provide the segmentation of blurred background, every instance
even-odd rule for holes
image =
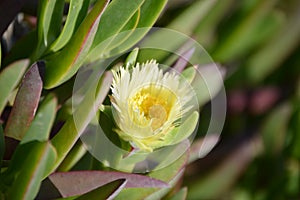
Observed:
[[[155,26],[173,29],[189,35],[201,44],[208,52],[215,62],[219,63],[226,68],[225,87],[227,95],[227,114],[224,128],[220,140],[215,148],[206,157],[196,161],[189,165],[181,184],[188,187],[188,199],[231,199],[235,200],[286,199],[300,199],[300,44],[300,1],[296,0],[170,0]],[[2,37],[3,53],[11,47],[13,43],[24,36],[36,22],[34,17],[35,13],[36,1],[32,1],[22,8],[25,14],[19,15],[17,20]],[[202,110],[199,133],[206,129],[210,115],[210,106],[206,105]],[[4,13],[0,12],[1,17],[10,17]]]
[[[188,199],[258,199],[300,199],[300,55],[300,2],[295,0],[244,0],[240,1],[236,0],[208,1],[174,0],[169,2],[168,6],[156,25],[175,29],[191,36],[203,46],[217,63],[221,63],[227,70],[225,85],[227,96],[227,115],[225,125],[219,142],[212,152],[204,158],[194,162],[187,169],[183,184],[188,186]],[[202,111],[201,115],[199,132],[206,129],[210,113],[210,108],[208,104]]]

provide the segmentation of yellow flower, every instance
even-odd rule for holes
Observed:
[[[114,118],[118,127],[116,131],[121,138],[131,143],[133,147],[150,152],[154,149],[172,144],[172,138],[175,137],[174,129],[180,125],[183,117],[192,107],[189,103],[193,96],[193,92],[191,88],[180,76],[174,72],[169,72],[163,73],[154,59],[142,64],[137,63],[130,71],[128,66],[122,67],[117,71],[113,71],[112,96],[111,101],[113,110]]]

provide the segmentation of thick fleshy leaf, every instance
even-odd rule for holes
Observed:
[[[99,24],[99,27],[96,34],[95,39],[91,48],[91,52],[88,59],[91,60],[98,60],[94,58],[96,57],[98,58],[103,57],[103,51],[111,41],[114,38],[108,39],[111,37],[121,32],[126,25],[134,15],[140,7],[145,0],[138,0],[126,1],[116,0],[111,3],[108,7],[106,11],[103,15]],[[116,13],[121,13],[117,16]]]
[[[47,141],[49,138],[50,131],[52,127],[55,118],[57,106],[57,100],[55,96],[51,94],[49,94],[43,101],[39,107],[34,119],[32,122],[30,127],[24,137],[21,141],[21,143],[25,143],[31,141],[37,140],[38,141]]]
[[[13,107],[8,119],[7,124],[5,128],[5,135],[16,139],[21,140],[24,136],[30,125],[33,119],[38,106],[43,85],[42,79],[44,71],[44,63],[39,62],[32,65],[25,75],[16,97]]]
[[[112,36],[99,45],[97,47],[98,50],[100,46],[101,48],[101,53],[99,50],[99,53],[97,57],[102,56],[100,57],[106,58],[112,56],[109,52],[110,52],[115,49],[119,49],[119,46],[126,41],[135,30],[138,24],[140,17],[140,7],[136,12],[130,19],[127,23],[128,24],[125,24],[120,32],[122,34],[116,34]]]
[[[29,155],[28,152],[31,152],[31,150],[34,146],[37,143],[35,142],[31,142],[22,145],[18,145],[14,151],[7,170],[3,172],[3,176],[1,178],[3,179],[3,183],[4,183],[11,186],[16,177],[19,173],[21,171],[22,167],[21,163],[25,160],[26,160]]]
[[[110,0],[100,0],[95,4],[93,8],[81,24],[76,32],[69,42],[62,51],[47,60],[46,61],[46,66],[45,87],[47,89],[55,87],[61,84],[71,78],[77,71],[81,65],[82,65],[94,39],[98,26],[100,19]]]
[[[20,60],[8,66],[1,72],[0,77],[0,92],[1,90],[0,97],[0,112],[1,114],[3,110],[8,101],[9,97],[9,96],[11,93],[13,91],[20,81],[29,63],[29,60]]]
[[[99,25],[95,39],[93,43],[93,47],[97,46],[99,44],[110,37],[121,31],[123,28],[127,23],[133,16],[145,0],[134,0],[129,2],[125,2],[120,0],[116,0],[111,3],[104,14]],[[120,15],[116,17],[114,13],[120,13]],[[115,16],[114,19],[112,16]]]
[[[73,115],[79,117],[80,115],[80,120],[76,118],[74,122],[73,116],[68,119],[60,130],[52,140],[52,145],[56,148],[58,156],[54,168],[57,168],[63,160],[74,145],[87,126],[95,116],[94,108],[99,108],[106,96],[110,88],[111,83],[112,79],[112,73],[106,73],[102,79],[92,87],[90,89],[85,97],[82,101]]]
[[[60,35],[59,36],[52,45],[51,44],[50,50],[55,52],[59,50],[65,46],[72,36],[80,24],[82,22],[88,11],[89,5],[89,1],[91,0],[71,0],[70,2],[68,14],[64,27]]]
[[[27,153],[31,155],[26,158],[27,159],[18,160],[18,163],[14,162],[15,166],[17,163],[21,169],[13,184],[9,191],[8,195],[10,200],[25,199],[34,199],[38,192],[41,183],[44,178],[45,173],[49,173],[49,168],[53,165],[55,161],[56,155],[55,149],[53,147],[49,142],[45,142],[41,143],[37,141]]]
[[[53,174],[49,177],[53,184],[55,185],[62,195],[64,197],[79,195],[83,194],[91,190],[99,187],[119,179],[126,179],[127,182],[125,188],[137,188],[135,187],[143,188],[161,188],[168,187],[168,185],[162,181],[151,178],[147,176],[140,175],[120,172],[98,171],[72,171],[70,172],[58,172]]]
[[[128,38],[121,44],[115,49],[114,48],[111,53],[107,52],[111,56],[118,54],[125,51],[130,48],[140,40],[141,40],[144,35],[148,32],[155,22],[159,16],[165,6],[167,2],[167,0],[146,0],[140,7],[140,16],[138,24],[135,30],[121,33],[122,34],[130,34],[129,38]],[[94,61],[101,58],[97,52],[101,50],[101,45],[97,45],[95,48],[91,49],[91,51],[88,56],[88,61]]]
[[[58,0],[52,0],[50,1],[46,0],[42,0],[38,3],[40,3],[38,11],[38,16],[37,35],[38,41],[36,51],[35,51],[33,56],[34,60],[40,58],[43,54],[47,47],[56,39],[59,34],[61,30],[62,21],[64,5],[64,1]]]
[[[78,141],[59,166],[57,170],[57,171],[64,172],[68,171],[84,156],[87,151],[85,146],[80,142],[82,141]]]
[[[177,177],[178,179],[178,174],[182,174],[182,173],[184,169],[188,158],[188,154],[186,153],[185,153],[177,160],[175,162],[164,168],[150,172],[148,175],[149,177],[153,178],[169,183]],[[154,193],[159,191],[159,189],[155,188],[124,188],[120,193],[115,199],[119,200],[126,199],[144,199]],[[161,199],[158,196],[157,199]]]
[[[111,50],[113,51],[109,53],[112,55],[115,55],[123,52],[130,48],[142,39],[147,33],[154,24],[160,15],[167,3],[167,0],[146,0],[143,4],[140,9],[140,13],[141,13],[139,22],[136,28],[131,34],[129,38],[120,45],[119,45],[117,49]]]
[[[134,66],[136,62],[139,50],[138,48],[135,48],[127,57],[125,62],[126,64]]]

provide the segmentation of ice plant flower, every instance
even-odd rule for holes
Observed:
[[[191,88],[182,78],[182,77],[174,72],[169,72],[163,73],[155,59],[142,64],[137,63],[133,68],[129,70],[129,66],[121,67],[118,71],[113,70],[113,77],[111,102],[115,121],[118,127],[116,131],[122,139],[130,142],[133,147],[144,151],[151,152],[157,148],[173,144],[172,138],[176,138],[177,130],[181,123],[184,116],[193,107],[189,103],[193,96],[193,92]]]

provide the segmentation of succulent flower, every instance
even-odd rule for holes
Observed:
[[[176,135],[184,117],[192,108],[191,102],[194,93],[189,85],[181,76],[174,72],[168,72],[164,73],[162,69],[159,69],[159,64],[154,60],[141,64],[138,63],[129,71],[130,66],[122,67],[117,71],[113,71],[112,95],[111,100],[115,121],[118,127],[116,131],[122,139],[129,141],[134,148],[150,152],[157,148],[173,144],[175,143]],[[195,124],[189,134],[185,134],[186,138],[194,131]]]

